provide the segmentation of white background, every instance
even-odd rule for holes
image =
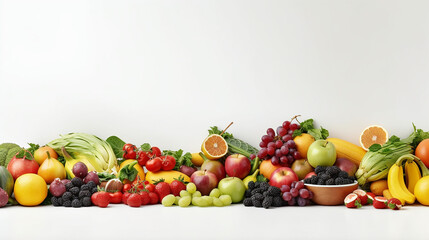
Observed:
[[[149,142],[162,148],[182,148],[190,152],[198,151],[210,125],[217,125],[222,128],[232,121],[236,122],[229,130],[240,138],[256,145],[268,127],[276,127],[296,114],[301,114],[303,119],[314,118],[317,123],[328,129],[333,137],[339,137],[357,143],[361,131],[370,124],[381,124],[392,134],[405,138],[412,131],[412,121],[420,128],[429,130],[429,112],[426,105],[429,86],[429,3],[425,1],[203,1],[0,1],[0,142],[35,143],[44,144],[64,133],[73,132],[88,132],[104,138],[115,134],[127,141],[137,144]]]
[[[412,131],[412,124],[429,131],[428,91],[429,87],[429,1],[333,1],[200,1],[6,1],[0,0],[0,142],[35,143],[44,144],[64,133],[73,132],[91,133],[104,138],[114,134],[134,144],[149,142],[162,148],[182,149],[197,152],[209,126],[225,127],[230,121],[236,122],[229,130],[240,138],[256,145],[267,127],[275,127],[296,114],[315,119],[317,123],[330,130],[331,135],[357,143],[360,132],[370,124],[381,124],[391,132],[405,138]],[[125,236],[158,238],[167,237],[228,239],[237,238],[313,238],[384,239],[425,238],[424,224],[428,209],[423,207],[407,207],[399,212],[374,210],[371,206],[361,210],[351,210],[341,207],[284,208],[271,211],[237,206],[220,211],[216,209],[146,207],[134,211],[125,206],[113,206],[110,211],[97,208],[74,210],[49,207],[32,208],[14,207],[6,208],[0,216],[1,233],[8,239],[70,239],[76,236],[70,232],[81,230],[90,238],[119,239]],[[163,229],[159,222],[169,223],[167,229]],[[128,225],[133,228],[123,233]]]

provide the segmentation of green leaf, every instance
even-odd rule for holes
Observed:
[[[125,181],[123,180],[127,179],[131,181],[134,181],[138,173],[138,171],[133,167],[138,163],[137,161],[133,161],[133,162],[128,164],[121,169],[118,174],[118,177],[120,181]]]
[[[294,131],[292,137],[295,138],[297,136],[299,136],[304,133],[302,129],[298,129]]]
[[[102,173],[97,173],[98,176],[100,180],[100,182],[104,181],[108,181],[112,179],[114,179],[117,177],[113,174],[108,173],[104,172],[100,172]]]
[[[257,176],[257,182],[268,182],[268,179],[266,178],[261,174]]]
[[[150,151],[151,149],[151,145],[149,143],[145,143],[143,144],[142,144],[140,148],[141,148],[142,151]]]
[[[313,121],[314,121],[313,119],[310,119],[306,120],[300,123],[300,129],[303,129],[304,132],[308,132],[309,130],[314,129]]]
[[[191,159],[192,159],[192,154],[189,152],[183,154],[184,150],[180,149],[176,151],[169,150],[165,150],[163,151],[163,155],[169,155],[173,156],[176,160],[176,163],[174,168],[172,169],[175,170],[179,170],[182,165],[193,167],[194,166]]]
[[[323,128],[324,127],[320,127],[321,129],[321,134],[323,139],[327,139],[329,136],[329,131],[328,130]]]
[[[223,131],[219,130],[217,126],[212,126],[214,127],[210,127],[209,131],[208,129],[209,135],[215,134],[219,134],[219,136],[222,132]],[[222,135],[222,136],[225,140],[229,138],[233,138],[233,135],[227,132],[224,132]]]
[[[125,144],[125,142],[116,136],[111,136],[105,140],[111,146],[114,153],[117,158],[122,158],[123,156],[123,147]]]
[[[380,144],[374,144],[369,147],[369,151],[374,152],[376,152],[382,148]]]

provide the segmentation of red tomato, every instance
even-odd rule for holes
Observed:
[[[126,192],[124,192],[122,196],[122,202],[125,204],[127,204],[128,199],[131,194],[132,193]]]
[[[143,191],[141,193],[140,191],[141,201],[141,205],[148,205],[146,204],[150,203],[150,197],[148,193],[149,192]]]
[[[128,143],[123,146],[123,150],[127,152],[129,150],[136,150],[137,148],[135,145]]]
[[[146,167],[148,171],[155,172],[159,171],[160,170],[161,170],[163,163],[162,165],[162,161],[160,157],[156,157],[156,158],[150,160],[146,163]]]
[[[126,159],[136,159],[137,154],[133,149],[129,149],[124,153],[123,158]]]
[[[122,202],[122,196],[123,196],[122,192],[119,191],[114,193],[109,193],[110,197],[110,203],[112,203],[117,204]]]
[[[140,207],[142,203],[142,200],[140,195],[136,193],[132,193],[129,197],[127,201],[127,204],[132,207]]]
[[[429,139],[424,139],[426,140],[421,141],[418,145],[415,151],[415,155],[419,158],[420,158],[422,162],[427,166],[425,167],[429,167]]]
[[[131,189],[131,185],[129,184],[124,184],[123,187],[122,192],[126,192]]]
[[[148,154],[148,152],[142,151],[141,150],[137,152],[138,157],[137,158],[138,164],[142,166],[145,166],[148,160],[150,160],[150,158]]]
[[[155,185],[153,184],[147,183],[149,184],[145,184],[145,189],[149,191],[150,192],[154,192],[155,188]]]
[[[174,157],[169,155],[161,157],[163,161],[162,164],[162,170],[166,171],[171,170],[175,167],[176,161]]]
[[[160,157],[162,154],[161,150],[157,147],[152,147],[151,150],[154,156],[156,157]]]

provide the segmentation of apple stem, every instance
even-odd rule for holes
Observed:
[[[323,146],[326,147],[329,142],[327,141],[326,141]]]
[[[225,132],[233,123],[232,121],[221,133],[220,135],[222,136]]]
[[[300,124],[299,120],[297,118],[301,116],[302,115],[295,115],[295,116],[291,118],[291,123],[294,119],[295,120]]]

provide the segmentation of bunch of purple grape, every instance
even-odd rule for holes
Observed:
[[[300,181],[295,181],[290,185],[292,186],[284,185],[280,188],[282,195],[283,200],[287,202],[289,206],[296,206],[294,205],[302,206],[306,206],[311,204],[311,201],[310,201],[313,197],[313,193],[309,190],[305,188],[304,183]]]
[[[261,141],[259,145],[261,148],[257,154],[258,158],[264,160],[271,159],[272,165],[279,165],[287,167],[290,167],[295,160],[302,158],[300,153],[296,150],[296,146],[292,136],[295,130],[300,129],[300,125],[289,121],[285,121],[282,125],[277,128],[276,133],[273,128],[267,128],[267,134],[262,136]]]

